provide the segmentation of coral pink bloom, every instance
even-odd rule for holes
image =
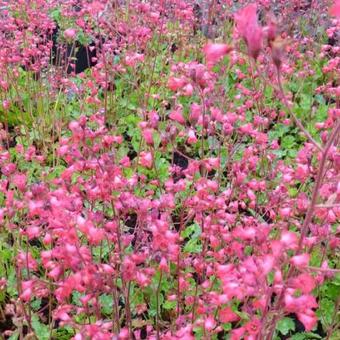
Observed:
[[[183,118],[182,110],[180,109],[179,109],[172,111],[169,115],[170,119],[171,119],[183,125],[186,123],[184,116]]]
[[[330,9],[329,11],[330,15],[340,18],[340,0],[335,0],[334,4],[333,5]]]
[[[140,162],[139,160],[140,165],[141,165],[147,168],[152,168],[153,162],[153,158],[151,153],[149,152],[144,152],[144,151],[140,153]]]
[[[64,36],[66,39],[70,39],[73,40],[76,36],[76,30],[72,28],[69,28],[64,31]]]
[[[217,43],[209,43],[204,46],[203,50],[208,66],[212,66],[216,64],[219,60],[229,52],[231,51],[231,47],[225,44]]]
[[[211,331],[216,327],[216,323],[213,317],[212,316],[208,316],[205,321],[204,326],[207,331]]]
[[[304,326],[306,331],[310,331],[316,326],[317,322],[317,317],[316,317],[314,312],[312,311],[311,310],[308,314],[306,313],[298,313],[297,315],[299,320]]]
[[[315,288],[316,284],[315,279],[310,274],[304,273],[292,279],[292,286],[297,289],[300,289],[304,294],[308,294]]]
[[[238,315],[232,311],[232,309],[228,307],[225,308],[220,310],[219,315],[219,320],[223,323],[225,323],[237,321],[240,319]]]
[[[167,84],[169,88],[173,91],[177,91],[183,88],[187,83],[186,79],[184,77],[178,78],[174,77],[170,77]]]
[[[144,129],[142,133],[145,140],[148,145],[152,145],[154,144],[153,133],[153,129]]]
[[[261,321],[259,319],[255,318],[254,319],[248,322],[245,326],[245,328],[250,335],[257,335],[259,332],[261,328]]]
[[[195,133],[193,129],[189,129],[188,133],[188,137],[187,142],[188,144],[192,144],[196,143],[198,139],[197,138]]]
[[[310,259],[310,255],[306,253],[304,254],[293,256],[290,260],[291,264],[295,265],[297,267],[306,267],[308,264]]]
[[[247,45],[249,55],[256,60],[262,48],[263,40],[263,31],[262,27],[258,24],[257,15],[257,5],[254,3],[250,4],[237,12],[235,15],[236,27],[240,35],[245,41]]]

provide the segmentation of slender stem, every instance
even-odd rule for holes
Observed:
[[[319,168],[316,179],[312,194],[311,202],[308,209],[302,228],[300,239],[299,241],[298,252],[301,251],[303,240],[307,233],[309,225],[312,219],[315,208],[320,187],[322,183],[323,176],[329,150],[333,144],[333,143],[337,136],[340,132],[340,119],[336,125],[327,143],[324,148],[324,150],[322,153],[322,157],[320,163]]]
[[[160,338],[160,324],[159,326],[160,314],[159,297],[161,284],[162,280],[162,272],[161,270],[157,289],[156,294],[156,322],[157,340],[161,339]]]
[[[306,269],[314,271],[324,272],[329,273],[334,273],[332,274],[339,273],[340,273],[340,269],[326,268],[321,268],[312,266],[308,266],[307,268],[306,266]]]
[[[202,106],[202,126],[201,143],[201,160],[203,160],[205,155],[204,144],[204,139],[206,131],[205,126],[206,107],[204,95],[202,90],[201,96]]]
[[[324,170],[327,160],[328,153],[335,140],[340,132],[340,120],[339,120],[333,130],[326,144],[322,153],[322,157],[320,161],[319,169],[316,178],[315,183],[312,194],[311,202],[307,211],[306,216],[304,222],[302,226],[301,234],[297,250],[295,254],[299,254],[302,250],[303,242],[306,236],[308,231],[309,225],[313,217],[315,209],[319,191],[322,181],[324,174]],[[281,311],[282,301],[285,289],[282,290],[276,301],[277,301],[273,309],[274,313],[276,311]],[[268,333],[270,336],[265,339],[271,339],[275,329],[277,321],[279,320],[279,316],[275,316],[271,323],[270,330]],[[289,270],[285,281],[287,282],[294,273],[295,269],[292,265]]]
[[[177,281],[177,318],[179,318],[180,314],[180,308],[181,300],[180,293],[181,295],[180,288],[180,281],[181,267],[180,269],[181,263],[181,253],[179,250],[177,257],[177,267],[176,271]],[[182,230],[183,230],[184,225],[183,220],[183,209],[180,214],[180,225],[178,233],[180,235]]]

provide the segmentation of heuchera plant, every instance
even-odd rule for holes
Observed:
[[[3,122],[0,132],[0,234],[0,309],[0,330],[11,339],[171,339],[278,339],[299,331],[328,339],[337,338],[339,297],[340,139],[339,34],[339,1],[313,1],[305,9],[299,1],[238,1],[237,7],[233,1],[45,1],[0,1],[0,116]],[[298,23],[292,28],[289,21],[298,11],[305,11],[307,19],[301,25],[319,25],[324,29],[305,35]],[[76,73],[82,49],[89,69]]]

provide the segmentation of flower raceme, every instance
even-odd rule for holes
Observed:
[[[76,36],[76,32],[77,33],[75,29],[71,28],[69,28],[65,30],[64,33],[64,37],[68,40],[74,40]]]
[[[340,18],[340,0],[335,0],[333,5],[331,7],[329,11],[331,15],[335,17]]]
[[[263,28],[259,25],[257,15],[257,5],[254,3],[252,3],[240,10],[235,14],[236,29],[239,34],[245,41],[248,49],[248,53],[252,58],[257,59],[259,55],[263,45],[263,38],[264,34],[263,32]]]
[[[216,43],[209,43],[204,46],[203,51],[205,55],[206,61],[209,68],[213,66],[219,61],[228,53],[232,50],[232,48],[226,44]]]

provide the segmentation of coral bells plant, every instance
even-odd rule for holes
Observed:
[[[0,141],[0,334],[5,339],[243,339],[247,340],[292,339],[339,339],[340,271],[339,262],[340,176],[339,23],[338,2],[262,1],[250,3],[246,1],[134,1],[2,1],[0,13],[0,37],[3,47],[0,52]],[[301,11],[305,17],[292,22],[291,18]],[[317,32],[307,29],[312,22],[320,28]]]

